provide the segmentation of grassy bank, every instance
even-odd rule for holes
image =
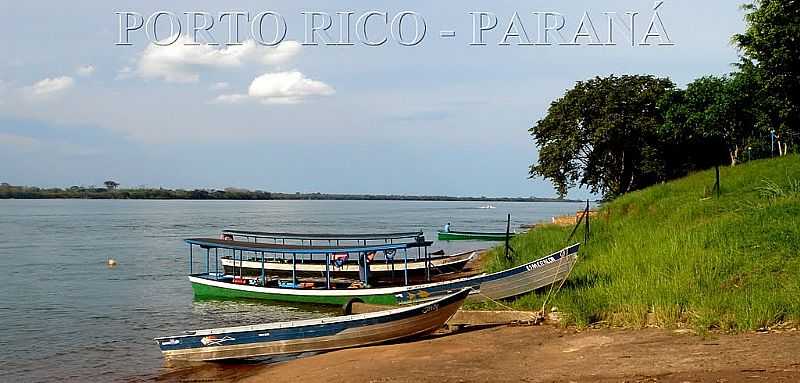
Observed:
[[[685,178],[629,194],[604,205],[598,218],[592,221],[591,241],[580,250],[582,257],[565,286],[550,303],[564,314],[565,324],[583,326],[600,322],[615,326],[690,326],[701,330],[716,329],[727,331],[753,330],[783,322],[800,322],[800,156],[791,156],[778,159],[755,161],[732,168],[721,168],[722,198],[707,198],[715,180],[714,171],[700,172]],[[510,263],[495,255],[489,267],[495,270],[534,259],[563,247],[571,228],[544,227],[513,240],[518,256]],[[525,296],[513,303],[518,308],[539,309],[546,293]],[[579,231],[575,241],[583,238]]]

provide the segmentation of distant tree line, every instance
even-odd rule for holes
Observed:
[[[44,188],[24,186],[16,186],[6,183],[0,184],[0,199],[114,199],[173,200],[395,200],[418,201],[464,201],[487,202],[579,202],[555,198],[549,198],[473,197],[434,196],[389,195],[347,194],[305,193],[282,193],[257,190],[253,191],[236,188],[227,188],[223,190],[205,189],[184,190],[180,189],[149,188],[119,189],[119,184],[113,181],[113,185],[107,181],[104,188],[75,186],[67,188]]]
[[[681,90],[669,79],[646,75],[630,75],[601,77],[579,82],[563,96],[552,103],[546,116],[529,129],[539,149],[539,160],[530,167],[530,177],[543,177],[552,181],[559,195],[564,196],[571,187],[584,187],[608,199],[661,182],[683,176],[690,172],[723,164],[734,166],[739,162],[796,152],[800,133],[800,3],[792,0],[758,0],[745,6],[747,27],[744,33],[733,36],[732,40],[742,52],[740,61],[730,75],[700,77]]]

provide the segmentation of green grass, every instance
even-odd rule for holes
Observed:
[[[580,260],[565,286],[547,305],[557,307],[563,316],[563,324],[581,327],[601,323],[613,326],[638,327],[653,325],[664,327],[693,327],[700,331],[717,330],[734,332],[752,330],[787,322],[800,323],[800,158],[796,155],[777,159],[755,161],[731,168],[721,168],[722,194],[720,198],[708,198],[715,179],[713,170],[694,174],[685,178],[628,194],[602,206],[601,216],[591,221],[591,241],[582,247]],[[563,247],[571,228],[545,227],[516,238],[512,243],[518,254],[512,262],[505,262],[499,249],[494,252],[488,268],[497,270],[532,260]],[[540,310],[547,291],[521,297],[513,303],[514,308]],[[584,234],[579,230],[574,241],[582,240]]]

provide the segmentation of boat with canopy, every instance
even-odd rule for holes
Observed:
[[[173,360],[202,361],[258,357],[317,352],[371,345],[426,335],[442,327],[459,310],[470,291],[469,287],[438,299],[415,305],[370,313],[328,318],[190,331],[182,335],[155,338],[165,358]]]
[[[225,229],[221,235],[222,239],[259,243],[333,246],[406,243],[409,248],[416,247],[418,251],[414,259],[406,262],[398,257],[391,251],[373,254],[370,259],[371,265],[370,271],[373,282],[394,283],[398,275],[397,271],[401,269],[406,270],[412,279],[427,278],[428,273],[436,275],[460,271],[469,262],[477,257],[479,250],[474,250],[445,255],[444,251],[426,253],[424,258],[418,249],[432,245],[431,241],[425,241],[423,231],[362,234],[305,234],[239,230]],[[295,273],[299,277],[324,277],[326,269],[325,259],[298,255],[296,267],[283,256],[268,257],[263,267],[269,275],[285,277]],[[226,274],[238,274],[246,276],[258,276],[261,272],[261,263],[259,259],[250,258],[237,260],[230,256],[223,256],[220,261]],[[347,254],[335,254],[334,259],[335,267],[332,271],[333,277],[350,278],[358,278],[361,267],[357,259],[351,257]]]
[[[249,242],[202,238],[184,240],[190,247],[190,280],[195,296],[201,298],[261,299],[279,301],[342,305],[354,299],[373,304],[402,304],[437,298],[466,287],[476,291],[468,299],[474,301],[504,299],[524,294],[559,281],[566,277],[577,259],[579,244],[570,246],[543,258],[500,272],[437,282],[410,284],[407,266],[399,271],[403,276],[403,286],[370,287],[370,254],[393,252],[403,261],[403,267],[409,262],[408,249],[421,248],[413,243],[378,244],[373,245],[307,246]],[[219,270],[220,251],[232,253],[233,259],[258,258],[262,263],[260,276],[255,277],[228,274]],[[357,258],[361,269],[359,280],[332,278],[331,271],[336,265],[334,261],[337,254],[347,254]],[[298,256],[324,259],[325,278],[300,279],[297,273]],[[282,278],[268,275],[265,265],[268,254],[281,255],[290,260],[293,269],[291,279]],[[198,247],[205,252],[205,273],[194,273],[194,249]],[[430,280],[429,267],[426,273],[426,280]],[[425,246],[425,260],[430,257]]]

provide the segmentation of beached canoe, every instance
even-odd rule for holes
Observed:
[[[243,278],[212,272],[190,274],[189,278],[195,295],[199,299],[259,299],[276,301],[342,305],[355,298],[369,304],[403,304],[434,299],[468,287],[474,290],[467,300],[472,301],[496,300],[516,297],[563,280],[569,273],[578,257],[579,244],[575,244],[547,256],[519,266],[495,273],[430,283],[389,287],[336,288],[335,284],[328,283],[320,284],[295,284],[287,285],[259,278]],[[270,245],[208,239],[187,239],[189,245],[205,248],[207,262],[210,249],[232,249],[238,252],[265,252],[315,254],[344,253],[359,253],[402,249],[402,244],[385,245],[378,247],[325,248]]]
[[[438,239],[443,241],[462,240],[491,241],[504,241],[508,235],[508,237],[512,237],[516,235],[516,233],[483,232],[457,231],[448,231],[440,230],[437,231]]]
[[[171,360],[202,361],[258,357],[326,351],[371,345],[426,335],[442,327],[461,307],[470,290],[466,288],[442,298],[417,305],[364,314],[351,315],[340,317],[296,321],[257,325],[190,331],[183,335],[155,338],[164,357]]]
[[[277,258],[267,260],[263,263],[257,259],[237,259],[227,256],[220,259],[224,274],[248,277],[261,276],[262,265],[267,276],[291,277],[294,271],[297,278],[314,278],[324,277],[327,270],[330,269],[332,278],[359,279],[362,266],[355,260],[342,261],[331,266],[327,267],[324,261],[313,261],[301,260],[296,265],[292,264],[291,259]],[[463,269],[466,264],[476,258],[481,250],[472,250],[447,256],[432,258],[428,261],[419,257],[406,261],[395,256],[391,261],[387,259],[373,260],[370,265],[370,278],[373,282],[400,279],[404,278],[404,271],[407,267],[409,278],[416,279],[425,277],[426,267],[430,270],[430,275],[436,275],[457,272]]]

